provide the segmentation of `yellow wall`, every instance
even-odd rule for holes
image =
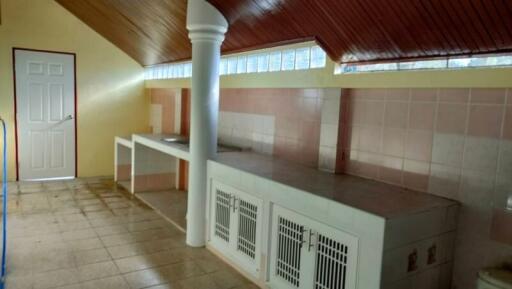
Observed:
[[[77,54],[78,128],[78,171],[80,176],[113,175],[113,141],[115,135],[123,135],[139,131],[147,131],[149,120],[149,99],[144,96],[143,68],[124,53],[80,21],[53,0],[2,0],[2,23],[0,27],[0,115],[9,122],[9,179],[15,178],[14,141],[14,125],[12,55],[12,47],[16,47],[47,50],[73,52]]]
[[[325,69],[318,69],[295,71],[241,74],[221,76],[221,88],[253,88],[262,87],[277,88],[281,87],[290,88],[330,87],[353,88],[409,88],[413,87],[422,88],[473,87],[510,87],[512,82],[512,68],[495,68],[448,70],[435,70],[388,72],[355,73],[334,75],[335,63],[328,59]],[[190,88],[190,79],[169,79],[165,80],[146,80],[146,88],[164,88],[168,87],[181,88]],[[295,48],[307,45],[313,45],[313,43],[308,43],[287,46],[286,48]],[[285,49],[281,47],[277,49]]]

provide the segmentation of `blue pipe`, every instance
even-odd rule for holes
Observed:
[[[2,230],[2,253],[1,268],[0,285],[0,289],[4,289],[5,285],[6,265],[6,246],[7,242],[6,237],[7,233],[6,229],[7,223],[7,134],[5,121],[0,117],[0,122],[2,123],[3,131],[3,171],[2,186],[3,198],[2,196],[3,201],[2,222],[3,223]]]

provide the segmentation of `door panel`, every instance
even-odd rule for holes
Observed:
[[[321,223],[315,224],[316,250],[315,257],[317,266],[315,271],[314,288],[319,289],[339,288],[340,289],[352,289],[356,288],[357,259],[358,253],[358,238],[344,232],[330,227]]]
[[[16,96],[17,110],[16,114],[18,137],[18,166],[21,180],[60,178],[75,177],[75,124],[74,120],[75,104],[74,55],[31,51],[15,49],[15,56]]]
[[[227,244],[229,244],[231,237],[231,221],[231,194],[224,191],[219,188],[215,188],[214,199],[214,207],[213,211],[214,215],[214,225],[213,232],[214,238]]]

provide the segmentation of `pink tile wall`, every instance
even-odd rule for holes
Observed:
[[[506,256],[512,256],[512,240],[508,231],[512,226],[512,218],[503,213],[506,199],[512,194],[512,89],[462,89],[344,89],[341,111],[338,146],[337,171],[366,177],[458,200],[462,203],[459,226],[454,274],[456,288],[475,288],[475,277],[478,270],[485,266],[494,265],[504,260]]]
[[[151,96],[151,104],[160,104],[162,107],[162,133],[170,134],[175,133],[175,98],[176,94],[175,89],[157,88],[153,88],[150,90]]]
[[[271,115],[275,116],[274,155],[290,160],[299,162],[308,166],[317,167],[320,138],[321,112],[323,89],[221,89],[220,98],[220,110],[226,112],[249,113],[254,114]]]

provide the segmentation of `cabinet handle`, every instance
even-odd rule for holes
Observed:
[[[313,242],[313,237],[316,236],[316,233],[311,230],[311,229],[307,231],[309,231],[308,238],[308,251],[311,251],[312,247],[313,249],[315,245]]]
[[[232,207],[233,213],[236,212],[237,208],[236,204],[237,200],[239,200],[238,198],[232,195],[232,205],[230,203],[231,208]]]

